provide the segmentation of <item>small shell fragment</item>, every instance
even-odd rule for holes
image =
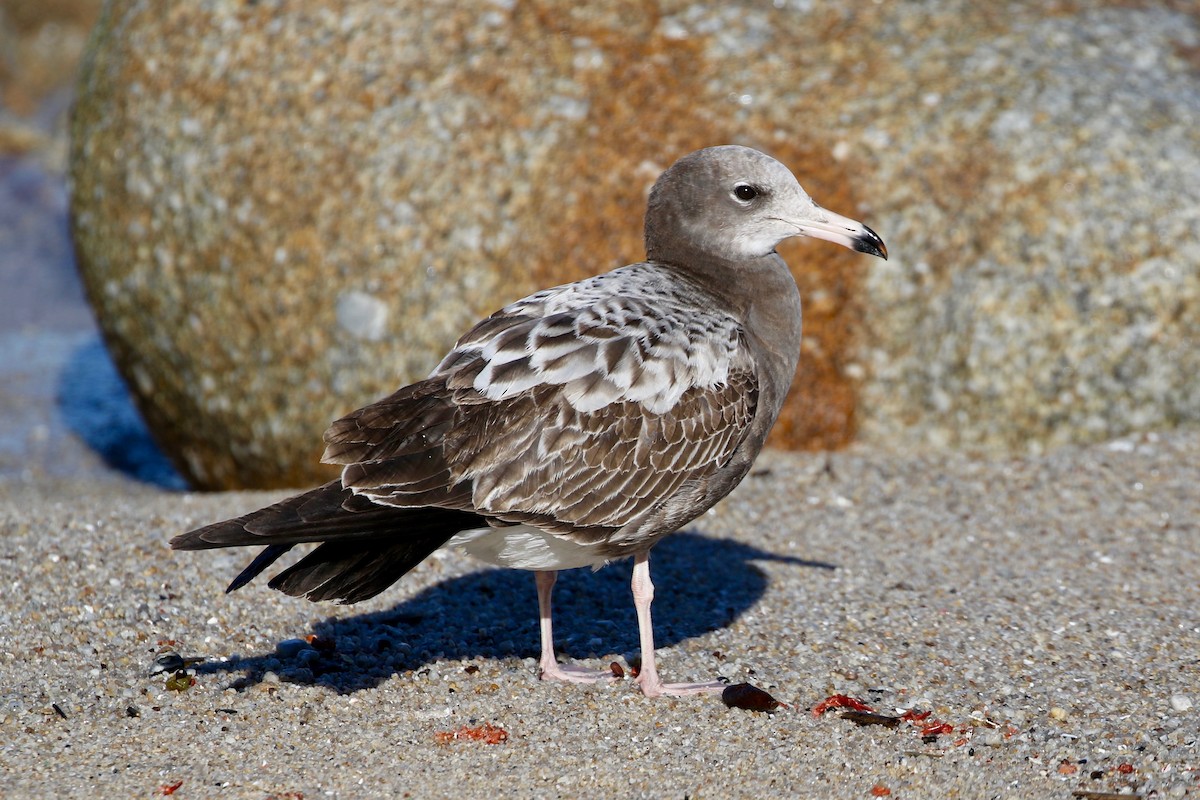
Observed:
[[[150,675],[152,676],[167,672],[173,673],[183,669],[189,669],[195,665],[203,663],[206,659],[202,657],[185,657],[172,650],[167,650],[156,656]]]
[[[847,719],[861,726],[876,725],[880,725],[891,728],[898,726],[902,720],[902,717],[887,715],[869,711],[850,710],[844,712],[840,715],[842,719]]]
[[[740,683],[726,687],[722,692],[721,698],[726,706],[745,710],[771,712],[784,705],[767,692],[748,683]]]
[[[189,674],[186,669],[179,669],[170,677],[165,681],[165,689],[172,691],[183,692],[188,690],[196,683],[196,679]]]

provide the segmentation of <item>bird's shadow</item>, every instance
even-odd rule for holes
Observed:
[[[272,652],[207,661],[196,668],[198,674],[242,673],[231,685],[240,690],[260,682],[269,670],[288,682],[327,686],[343,694],[377,686],[394,675],[426,669],[443,660],[498,659],[536,657],[540,648],[537,601],[532,574],[523,571],[489,568],[439,583],[386,611],[327,619],[314,625],[304,639],[284,640]],[[753,561],[768,560],[807,568],[834,569],[832,564],[769,553],[749,545],[682,531],[658,544],[651,561],[656,593],[653,609],[656,646],[660,648],[725,627],[751,608],[766,592],[768,577]],[[626,561],[593,573],[580,569],[561,572],[553,596],[556,649],[560,656],[573,660],[595,659],[604,654],[636,652],[639,646]]]

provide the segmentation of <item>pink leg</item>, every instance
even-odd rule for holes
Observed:
[[[572,665],[559,665],[554,652],[551,612],[551,595],[557,576],[557,571],[535,571],[535,578],[538,596],[541,637],[540,678],[544,680],[559,680],[577,683],[594,683],[604,680],[613,680],[612,672],[590,670]]]
[[[659,677],[656,666],[650,608],[654,593],[654,588],[650,578],[647,553],[635,555],[632,576],[632,589],[639,627],[641,654],[641,668],[636,679],[646,697],[665,695],[685,695],[722,692],[727,685],[717,681],[698,683],[664,684]]]

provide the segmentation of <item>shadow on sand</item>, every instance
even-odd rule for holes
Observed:
[[[126,386],[101,339],[97,337],[88,341],[71,354],[58,379],[56,400],[59,411],[68,429],[78,436],[112,468],[138,480],[168,489],[183,490],[188,486],[159,448],[138,411]]]
[[[258,683],[269,669],[288,682],[323,685],[345,694],[376,686],[394,675],[428,668],[440,660],[500,659],[536,657],[540,649],[533,575],[522,571],[489,568],[437,584],[389,610],[322,621],[312,626],[313,647],[293,639],[269,653],[251,656],[236,655],[223,662],[207,662],[196,668],[199,674],[243,673],[231,685],[240,689]],[[766,560],[831,571],[835,565],[773,554],[736,542],[684,531],[666,538],[655,550],[651,562],[656,591],[653,613],[657,647],[662,648],[725,627],[751,608],[766,593],[767,577],[752,561]],[[573,660],[593,660],[608,653],[631,654],[638,650],[637,628],[629,586],[629,560],[593,573],[579,569],[561,572],[554,594],[555,639],[559,656]],[[253,585],[240,591],[266,591],[265,586]]]

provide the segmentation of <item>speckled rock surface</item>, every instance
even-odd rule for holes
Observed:
[[[137,3],[121,0],[106,7],[80,86],[73,150],[75,232],[82,269],[111,348],[159,439],[198,486],[293,485],[315,481],[320,432],[330,419],[425,373],[471,320],[526,292],[638,259],[644,194],[659,170],[688,149],[729,140],[764,148],[791,165],[820,203],[868,220],[887,240],[894,260],[879,266],[820,244],[797,243],[786,250],[806,298],[806,341],[800,379],[776,432],[775,444],[832,448],[856,438],[1022,449],[1200,420],[1197,264],[1197,53],[1196,15],[1155,5],[925,2],[860,6],[819,2],[708,6],[644,0],[572,7],[548,3]]]
[[[5,798],[161,796],[174,786],[176,798],[573,797],[683,798],[871,798],[877,786],[896,798],[1070,799],[1075,791],[1131,791],[1146,799],[1200,797],[1195,710],[1199,691],[1200,434],[1145,435],[1036,457],[984,459],[941,453],[893,455],[860,447],[833,456],[769,453],[740,488],[687,531],[664,539],[652,558],[660,665],[667,679],[750,681],[793,706],[771,715],[728,709],[715,697],[646,700],[629,681],[594,687],[545,684],[536,680],[537,629],[533,579],[526,573],[486,568],[454,552],[434,556],[381,596],[358,606],[313,605],[255,584],[227,596],[221,591],[250,553],[168,551],[169,536],[195,525],[256,507],[279,495],[173,494],[117,482],[0,483],[0,562],[13,566],[0,582],[0,780]],[[626,563],[563,573],[555,593],[560,654],[591,667],[627,662],[638,646]],[[930,715],[916,725],[859,727],[831,711],[816,719],[810,711],[834,692],[861,698],[885,714],[907,709]],[[201,658],[188,691],[173,691],[150,667],[163,649]],[[502,745],[462,739],[439,744],[438,735],[487,723],[508,732]],[[953,727],[923,740],[920,729],[937,721]]]
[[[898,258],[874,267],[866,287],[870,341],[862,355],[870,376],[861,398],[867,437],[1024,449],[1107,437],[1131,431],[1200,421],[1200,216],[1200,6],[1117,4],[1063,4],[1059,11],[979,9],[956,22],[953,3],[933,13],[906,15],[893,35],[885,35],[887,60],[908,65],[907,81],[888,81],[894,91],[855,99],[852,113],[865,123],[849,141],[874,153],[880,214]]]

